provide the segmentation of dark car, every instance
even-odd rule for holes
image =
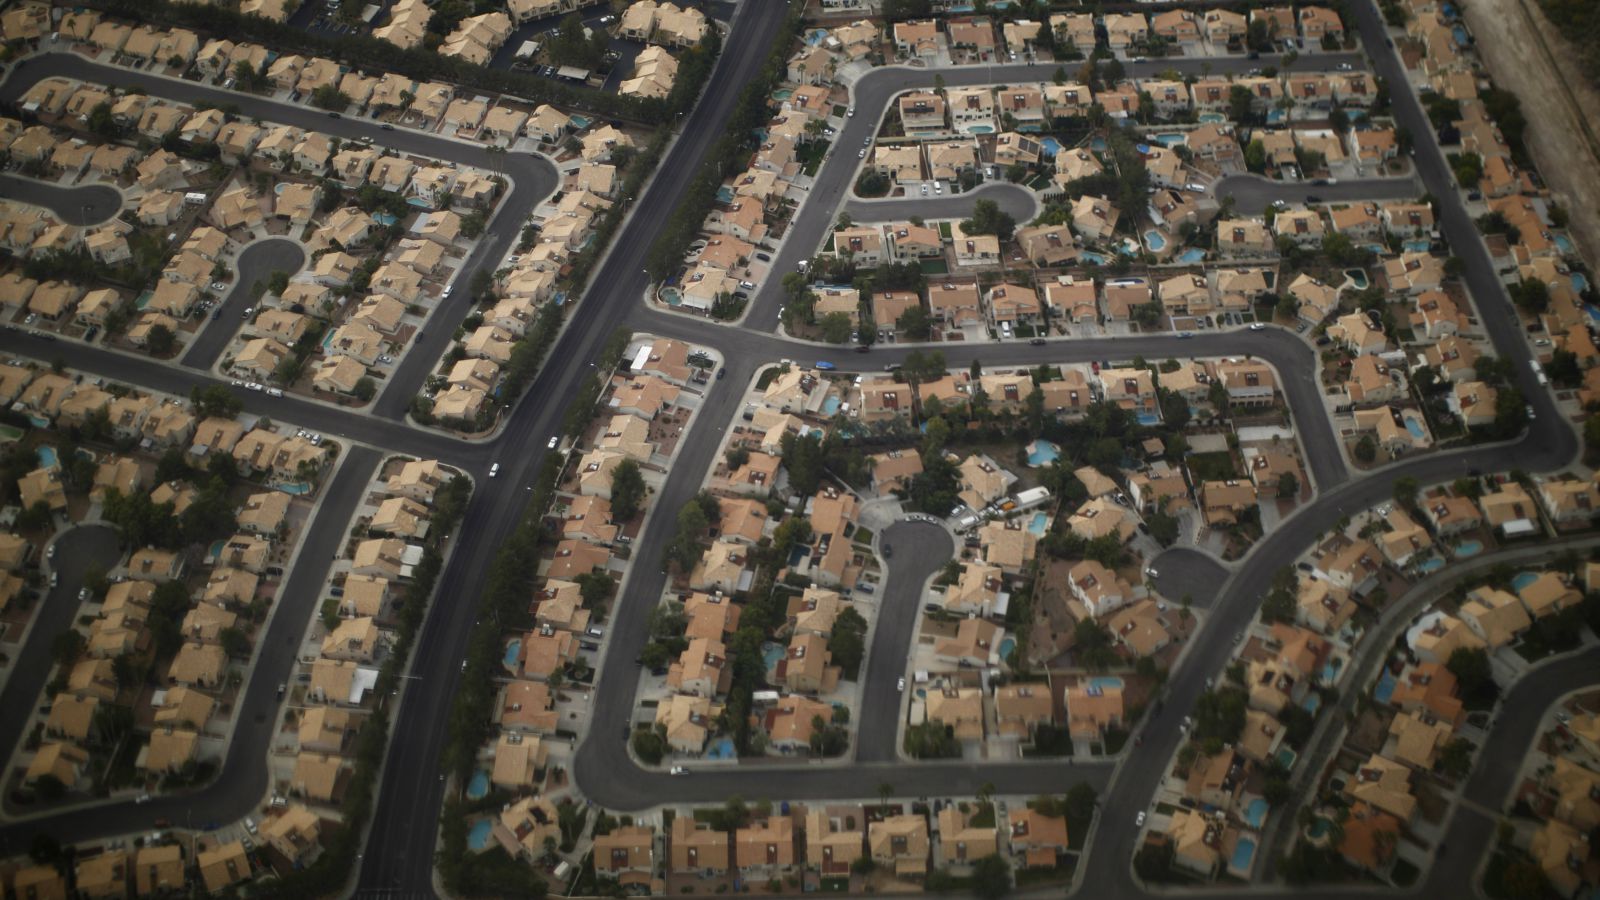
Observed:
[[[727,372],[728,371],[724,368],[718,370],[717,377],[719,380],[726,377]]]
[[[389,131],[394,131],[395,127],[389,123],[382,123],[380,127],[382,130]]]
[[[1307,195],[1305,199],[1305,203],[1318,203],[1322,202],[1322,198],[1318,195]]]
[[[1030,344],[1036,346],[1041,346],[1046,345],[1047,342],[1045,338],[1039,337],[1035,337],[1030,340]]]
[[[858,345],[854,350],[854,352],[859,353],[865,353],[869,352],[871,348],[870,345]]]
[[[328,117],[336,119],[342,119],[342,114],[338,112],[331,111],[327,113]]]

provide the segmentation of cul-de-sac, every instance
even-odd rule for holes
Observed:
[[[1563,900],[1600,898],[1600,322],[1600,6],[1586,0],[0,0],[0,898],[464,898],[946,895],[950,897]]]

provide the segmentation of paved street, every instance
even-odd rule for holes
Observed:
[[[499,543],[514,529],[544,446],[612,328],[621,324],[720,348],[730,374],[726,383],[713,382],[654,509],[679,509],[698,489],[748,381],[760,364],[781,358],[835,360],[842,370],[880,368],[914,349],[900,344],[857,357],[772,336],[781,287],[774,277],[759,291],[745,332],[643,308],[643,261],[731,112],[737,91],[754,77],[785,10],[781,3],[741,4],[710,87],[577,308],[536,383],[495,440],[474,445],[396,423],[470,304],[464,290],[442,305],[370,416],[299,400],[244,394],[246,410],[400,452],[436,457],[464,467],[480,479],[414,654],[382,779],[358,893],[430,894],[436,820],[444,793],[436,766],[476,601]],[[1443,231],[1465,268],[1485,329],[1512,360],[1538,414],[1530,433],[1513,443],[1413,458],[1352,482],[1312,375],[1313,350],[1285,330],[1056,341],[1037,347],[1024,344],[940,346],[953,368],[976,358],[1006,364],[1251,353],[1278,365],[1319,497],[1263,539],[1232,573],[1176,550],[1157,559],[1163,576],[1217,587],[1206,629],[1169,683],[1166,709],[1150,717],[1141,747],[1130,747],[1108,795],[1083,873],[1086,897],[1126,897],[1141,894],[1128,872],[1136,812],[1145,807],[1180,740],[1174,725],[1233,651],[1229,637],[1244,629],[1278,566],[1296,557],[1342,516],[1388,498],[1398,476],[1434,482],[1478,469],[1550,470],[1573,459],[1577,438],[1527,372],[1529,353],[1472,223],[1449,182],[1449,171],[1411,93],[1395,93],[1396,116],[1415,138],[1421,184],[1441,202]],[[608,625],[612,665],[599,675],[589,736],[574,760],[574,777],[587,798],[620,811],[741,796],[796,799],[873,796],[885,781],[901,796],[968,795],[988,781],[1002,794],[1060,791],[1079,779],[1103,790],[1111,783],[1112,763],[906,764],[885,761],[843,766],[743,766],[677,778],[635,767],[618,733],[632,714],[638,673],[628,664],[644,646],[646,617],[665,581],[651,564],[631,572]],[[116,804],[0,827],[0,842],[14,846],[40,831],[81,838],[140,830],[157,818],[229,821],[247,813],[267,789],[263,754],[281,680],[326,576],[327,561],[310,552],[292,573],[240,707],[238,728],[219,781],[198,791],[158,799],[145,807]],[[20,63],[0,89],[0,100],[13,100],[40,76],[60,74],[132,86],[193,102],[236,103],[243,114],[350,137],[375,136],[400,149],[492,168],[482,147],[404,131],[380,133],[369,120],[328,118],[313,110],[53,54]],[[0,350],[48,361],[69,354],[75,368],[180,396],[212,380],[197,371],[5,330]],[[555,187],[555,171],[543,158],[506,154],[497,161],[517,184],[462,275],[498,259],[531,209]],[[819,243],[855,175],[855,155],[842,153],[826,162],[774,267],[788,272]],[[1600,659],[1592,652],[1539,669],[1519,686],[1484,759],[1508,760],[1527,743],[1525,710],[1555,687],[1591,678]],[[380,452],[355,448],[329,486],[305,546],[337,547]],[[897,654],[910,640],[875,633],[859,744],[881,758]],[[854,86],[859,113],[840,131],[840,147],[859,145],[894,92],[933,83],[933,72],[891,67],[869,74]],[[1373,7],[1364,0],[1350,10],[1391,85],[1406,83]],[[944,69],[949,86],[1050,78],[1054,65]],[[1451,825],[1451,856],[1470,859],[1486,845],[1493,823],[1467,813]],[[1275,63],[1234,58],[1129,64],[1130,71],[1229,72]],[[908,574],[890,593],[916,592],[923,538],[901,538],[903,525],[888,530]],[[635,546],[635,559],[654,560],[675,529],[669,514],[653,516]],[[1467,866],[1430,872],[1429,896],[1466,892]],[[1493,765],[1474,776],[1470,796],[1494,805],[1506,775]],[[1313,54],[1297,62],[1300,69],[1359,61],[1359,54]],[[497,490],[486,490],[482,476],[496,459],[503,464]],[[1240,181],[1234,193],[1269,190]],[[1310,893],[1346,897],[1344,889]]]
[[[306,259],[304,251],[298,242],[285,238],[267,238],[249,245],[239,255],[235,268],[235,279],[229,291],[222,297],[183,356],[183,365],[206,371],[211,370],[243,323],[246,309],[252,307],[253,286],[259,281],[264,282],[276,271],[283,271],[291,275],[299,271]]]
[[[851,195],[843,207],[855,223],[903,221],[915,217],[926,219],[959,219],[969,217],[978,199],[994,200],[1002,211],[1011,215],[1020,226],[1037,217],[1039,206],[1033,193],[1017,185],[1001,182],[988,182],[967,193],[906,197],[902,198],[862,199]]]
[[[54,543],[54,557],[40,567],[59,574],[59,583],[52,589],[47,581],[43,584],[29,639],[9,663],[9,674],[0,693],[0,753],[9,757],[26,733],[26,726],[36,704],[46,701],[40,696],[53,666],[52,639],[70,626],[80,610],[79,590],[83,588],[89,569],[97,567],[104,573],[118,562],[122,552],[116,529],[109,526],[92,525],[71,528],[61,533]],[[9,793],[3,801],[6,812],[12,815],[28,812],[26,808],[13,807]],[[36,552],[43,558],[46,550],[41,546]]]
[[[1330,203],[1413,199],[1424,193],[1418,181],[1411,177],[1394,177],[1339,180],[1338,184],[1316,185],[1306,182],[1292,182],[1276,181],[1252,174],[1226,176],[1213,184],[1212,193],[1219,202],[1231,197],[1238,212],[1251,215],[1261,214],[1274,200],[1289,203]]]
[[[111,185],[99,184],[65,187],[16,175],[0,175],[0,198],[26,203],[47,208],[65,224],[80,226],[97,225],[110,219],[120,211],[124,200],[121,193]]]
[[[878,613],[870,634],[869,651],[860,681],[861,711],[874,710],[874,715],[857,717],[855,759],[865,762],[895,762],[898,758],[897,733],[906,697],[897,688],[897,680],[904,676],[909,683],[912,673],[907,671],[907,650],[915,645],[918,614],[925,601],[924,585],[951,559],[957,549],[945,528],[924,522],[900,521],[883,530],[878,545],[892,548],[885,584],[881,586]]]

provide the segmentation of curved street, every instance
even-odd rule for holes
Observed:
[[[1001,211],[1011,215],[1017,223],[1022,224],[1036,217],[1039,210],[1038,200],[1033,192],[1014,184],[999,182],[988,182],[966,193],[878,199],[861,198],[852,194],[845,204],[843,211],[851,216],[853,221],[874,223],[907,220],[914,217],[929,219],[959,219],[969,217],[978,200],[986,199],[995,201]]]
[[[561,404],[544,400],[573,396],[610,330],[620,324],[721,348],[733,384],[745,384],[761,364],[781,358],[824,358],[829,351],[772,336],[782,289],[773,278],[756,295],[746,331],[723,333],[701,321],[644,309],[643,260],[726,121],[739,87],[751,80],[785,11],[783,4],[741,4],[711,84],[587,291],[537,380],[497,438],[474,445],[396,422],[450,339],[451,327],[437,327],[408,354],[371,416],[356,416],[304,400],[245,395],[246,409],[401,452],[440,458],[481,478],[502,453],[504,491],[476,491],[458,533],[464,537],[441,578],[436,603],[419,638],[386,762],[358,892],[431,894],[436,825],[445,787],[436,778],[438,753],[474,608],[496,547],[521,519],[522,491],[544,456],[543,441],[560,428]],[[1442,231],[1466,266],[1465,279],[1500,354],[1515,361],[1518,381],[1539,415],[1518,442],[1410,458],[1375,475],[1352,481],[1309,368],[1316,355],[1304,341],[1282,330],[1053,341],[1044,346],[940,345],[953,367],[987,355],[991,363],[1067,362],[1109,358],[1252,354],[1277,364],[1320,495],[1267,537],[1220,583],[1206,627],[1221,637],[1243,630],[1281,561],[1296,557],[1341,516],[1389,498],[1393,479],[1410,475],[1427,484],[1477,469],[1545,471],[1568,464],[1578,440],[1525,366],[1531,354],[1414,96],[1403,90],[1394,97],[1398,122],[1416,136],[1420,181],[1442,206]],[[1115,765],[904,763],[739,768],[678,778],[636,767],[616,733],[631,716],[637,679],[631,667],[614,665],[600,673],[589,734],[573,772],[587,798],[620,811],[678,802],[715,802],[729,795],[772,796],[776,778],[786,798],[866,797],[887,781],[899,796],[967,794],[990,781],[1001,794],[1064,790],[1072,780],[1107,789]],[[312,556],[289,575],[285,604],[263,641],[257,675],[247,687],[222,778],[208,787],[138,806],[111,804],[0,827],[0,840],[14,845],[43,830],[82,838],[139,830],[158,817],[230,820],[246,814],[266,791],[263,748],[277,702],[274,695],[328,567]],[[1141,896],[1129,873],[1135,811],[1144,808],[1178,744],[1175,722],[1232,653],[1229,640],[1197,639],[1169,684],[1168,708],[1145,724],[1143,745],[1128,750],[1103,801],[1092,854],[1081,864],[1084,897]],[[379,134],[369,120],[328,119],[314,110],[52,54],[21,62],[0,89],[0,100],[13,100],[38,78],[56,74],[140,86],[163,97],[237,104],[246,115],[352,137]],[[740,397],[714,381],[654,507],[671,510],[687,503],[697,489]],[[555,169],[543,158],[505,153],[498,161],[516,183],[462,275],[498,260],[531,210],[555,185]],[[774,268],[791,271],[830,227],[858,161],[841,153],[827,160]],[[181,396],[213,378],[131,356],[73,345],[75,368]],[[635,567],[623,586],[611,621],[609,659],[632,660],[643,646],[646,614],[660,596],[664,578],[652,567]],[[330,546],[342,532],[380,452],[356,447],[330,482],[305,546]],[[875,71],[855,84],[854,101],[865,110],[883,109],[895,92],[932,83],[933,72],[897,67]],[[380,135],[392,147],[475,165],[489,165],[483,147],[401,130]],[[1380,74],[1394,84],[1407,83],[1370,2],[1351,9]],[[1534,698],[1553,684],[1593,677],[1598,659],[1594,651],[1540,668],[1511,693]],[[949,86],[1046,78],[1054,66],[989,66],[944,70]],[[873,723],[873,737],[859,742],[879,753],[883,698],[870,688],[893,671],[894,653],[878,653],[876,634],[868,666],[869,698],[857,721]],[[1451,824],[1451,853],[1460,854],[1492,832],[1492,822],[1464,813]],[[639,537],[634,556],[649,559],[673,536],[672,517],[656,514]],[[27,333],[3,332],[0,349],[48,360],[61,348]],[[471,304],[463,290],[434,312],[435,321],[458,322]],[[838,144],[847,148],[871,131],[874,119],[848,118]],[[1503,721],[1483,758],[1528,738]],[[1160,564],[1218,581],[1199,561],[1163,557]],[[1429,889],[1470,875],[1464,867],[1434,867]],[[900,344],[867,356],[875,369],[913,350]],[[1493,794],[1497,772],[1474,773],[1473,798]],[[1217,72],[1269,64],[1229,59],[1204,61]],[[1164,60],[1142,66],[1195,70],[1200,60]],[[1319,64],[1360,59],[1358,54],[1316,54]],[[910,550],[897,525],[889,530],[898,551]],[[1348,888],[1293,893],[1349,897]],[[1508,702],[1509,717],[1525,714]]]
[[[0,198],[29,204],[49,209],[55,217],[65,224],[77,226],[93,226],[108,221],[121,211],[124,196],[113,185],[94,184],[66,187],[17,175],[3,174],[0,178]]]
[[[209,320],[205,322],[185,353],[182,362],[184,366],[209,371],[215,365],[237,332],[246,310],[252,306],[254,285],[258,282],[265,282],[277,270],[293,275],[307,262],[304,249],[298,242],[286,237],[273,237],[257,241],[244,248],[237,259],[234,283],[225,296],[219,300]]]
[[[41,698],[41,694],[53,666],[53,638],[69,628],[82,606],[79,595],[92,568],[107,572],[118,562],[123,551],[117,530],[107,524],[88,524],[67,528],[52,541],[53,555],[43,546],[35,551],[46,560],[40,572],[47,571],[59,579],[53,588],[47,581],[40,587],[39,609],[35,614],[28,637],[8,666],[6,679],[0,690],[0,751],[9,757],[27,733],[27,724]],[[2,807],[11,815],[27,813],[27,808],[13,805],[11,794],[6,794]]]

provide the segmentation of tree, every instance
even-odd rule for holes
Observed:
[[[972,218],[963,221],[959,224],[963,232],[970,235],[984,234],[997,236],[1001,241],[1010,240],[1015,228],[1015,221],[1012,216],[1001,211],[997,203],[987,199],[980,199],[975,203]]]
[[[616,465],[611,474],[611,504],[614,521],[623,522],[632,519],[641,511],[646,489],[639,466],[635,460],[625,459]]]
[[[823,316],[818,324],[821,330],[821,336],[823,340],[833,344],[843,344],[849,342],[855,332],[855,327],[847,313],[841,312],[832,312]]]
[[[1354,448],[1354,456],[1360,463],[1369,464],[1376,460],[1377,443],[1371,434],[1364,434],[1358,441]]]
[[[1169,547],[1175,542],[1178,536],[1179,528],[1178,520],[1163,509],[1157,511],[1151,515],[1147,523],[1151,536],[1163,547]]]
[[[310,99],[312,105],[325,110],[336,111],[343,111],[350,106],[352,99],[349,95],[339,90],[335,85],[321,85],[313,90]]]
[[[1439,770],[1448,777],[1458,779],[1467,775],[1471,768],[1474,745],[1462,738],[1454,738],[1445,745],[1440,753],[1438,764]]]
[[[1280,476],[1277,489],[1277,496],[1282,499],[1294,499],[1298,497],[1300,488],[1296,474],[1292,472],[1286,472]]]
[[[171,352],[175,343],[175,336],[172,330],[163,324],[156,324],[149,329],[146,340],[147,349],[155,356],[164,356]]]
[[[70,667],[79,657],[85,648],[87,643],[83,635],[75,629],[69,627],[52,639],[51,646],[52,658],[58,667],[64,670]]]
[[[1464,699],[1487,697],[1491,699],[1497,690],[1493,677],[1492,667],[1487,653],[1484,648],[1457,647],[1452,653],[1447,662],[1447,668],[1457,679],[1461,694]]]
[[[1134,869],[1139,878],[1147,883],[1160,884],[1171,879],[1171,866],[1176,851],[1171,841],[1159,843],[1147,843],[1141,846],[1134,858]]]
[[[1408,510],[1416,510],[1419,487],[1418,481],[1415,477],[1406,476],[1396,480],[1393,486],[1393,499],[1396,504]]]
[[[915,340],[924,340],[931,336],[933,320],[929,311],[919,304],[907,309],[896,321],[896,326],[899,331],[908,338]]]
[[[227,388],[219,384],[214,384],[204,387],[197,387],[192,390],[190,398],[195,407],[196,418],[235,418],[242,409],[242,401]]]
[[[838,615],[828,640],[828,649],[834,664],[840,666],[845,678],[853,680],[857,677],[865,650],[865,637],[867,622],[853,606],[845,606]]]
[[[973,888],[978,897],[988,900],[997,900],[1010,892],[1011,884],[1011,872],[1009,864],[999,854],[990,854],[975,861],[972,868],[972,878]]]

